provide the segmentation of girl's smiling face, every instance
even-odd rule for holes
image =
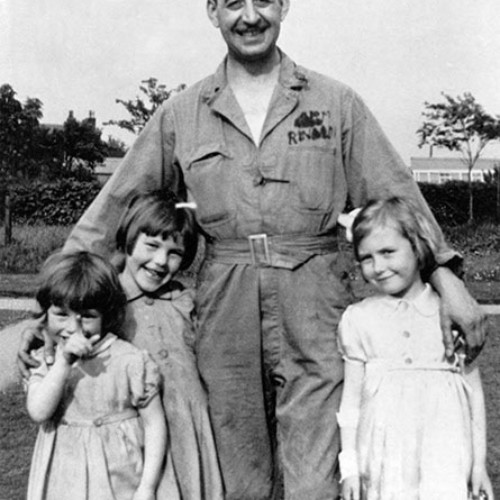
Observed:
[[[141,232],[137,238],[132,254],[126,256],[125,268],[124,272],[128,274],[142,291],[152,293],[171,280],[174,275],[179,271],[183,259],[184,251],[184,245],[171,236],[165,239],[160,236],[150,236]]]
[[[391,223],[375,228],[360,241],[358,249],[359,260],[363,277],[379,291],[396,297],[409,299],[413,298],[423,290],[424,285],[421,278],[418,260],[409,240],[402,235]]]
[[[102,337],[102,321],[103,317],[101,312],[96,309],[86,309],[78,312],[74,311],[67,307],[61,306],[51,305],[47,311],[47,331],[51,338],[56,342],[67,340],[73,333],[82,333],[86,338],[90,338],[96,335]]]

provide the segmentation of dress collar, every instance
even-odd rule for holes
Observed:
[[[105,351],[106,350],[116,341],[117,337],[114,333],[108,333],[95,344],[89,357],[93,357]]]
[[[138,299],[144,296],[153,298],[159,300],[174,300],[182,296],[186,291],[182,283],[174,280],[170,281],[153,293],[146,293],[140,289],[136,282],[130,274],[126,272],[122,272],[119,276],[120,282],[125,292],[127,298],[127,302],[129,303]]]
[[[439,311],[439,298],[430,285],[426,283],[423,291],[415,298],[410,300],[402,299],[390,296],[384,296],[384,303],[395,312],[403,310],[406,308],[412,308],[418,313],[423,316],[431,316],[435,314]]]

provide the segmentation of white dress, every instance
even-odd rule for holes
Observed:
[[[357,449],[364,500],[467,500],[468,483],[472,462],[472,438],[468,388],[455,363],[446,362],[439,320],[439,298],[427,284],[425,291],[412,302],[388,296],[373,296],[347,308],[342,318],[339,329],[339,345],[346,363],[364,363],[365,370],[357,438]]]

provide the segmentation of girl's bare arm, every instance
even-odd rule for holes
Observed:
[[[487,441],[486,437],[487,431],[484,396],[481,379],[480,372],[476,361],[473,364],[465,368],[464,376],[471,389],[470,403],[472,423],[473,455],[473,467],[471,479],[471,489],[473,498],[479,498],[480,491],[484,491],[487,495],[488,500],[493,500],[494,496],[491,483],[487,471],[486,463],[487,449]]]
[[[361,400],[361,395],[362,383],[364,375],[364,364],[360,362],[345,361],[345,368],[344,385],[340,409],[338,415],[338,423],[340,428],[341,438],[341,453],[339,457],[340,462],[342,487],[343,498],[347,500],[359,500],[360,496],[360,486],[359,473],[357,463],[356,442],[356,438]]]
[[[149,403],[145,408],[141,408],[139,412],[143,422],[145,435],[145,446],[144,467],[142,477],[137,491],[134,496],[134,500],[155,500],[156,496],[156,491],[162,470],[163,461],[167,445],[167,430],[166,419],[160,397],[158,393]]]

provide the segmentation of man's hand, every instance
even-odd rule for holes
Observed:
[[[29,377],[29,368],[39,366],[39,362],[29,355],[31,351],[44,346],[44,356],[47,364],[53,364],[54,360],[54,351],[55,347],[52,339],[48,336],[44,327],[45,323],[45,315],[40,318],[32,320],[23,331],[21,335],[21,340],[18,352],[18,357],[17,362],[18,368],[23,378],[26,379]]]
[[[431,277],[431,283],[441,297],[441,324],[447,356],[452,356],[454,351],[454,338],[451,330],[457,329],[464,334],[467,346],[466,351],[466,362],[470,363],[480,352],[485,341],[486,333],[486,318],[478,304],[472,297],[461,280],[450,270],[444,267],[438,267]]]

